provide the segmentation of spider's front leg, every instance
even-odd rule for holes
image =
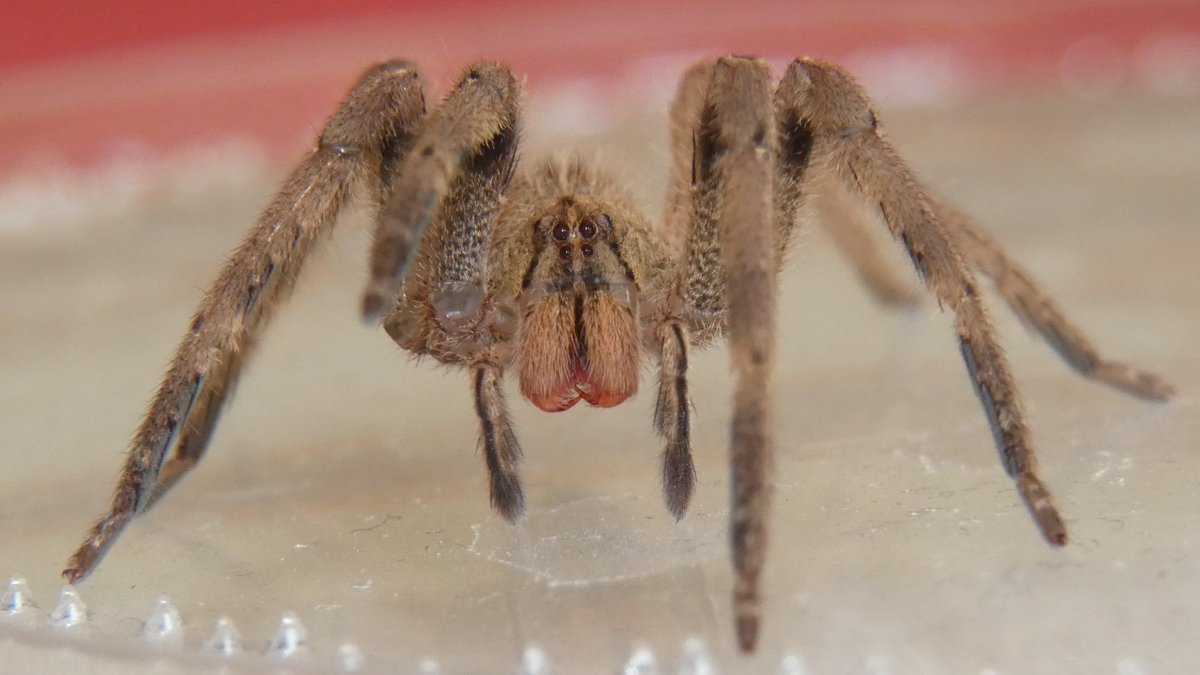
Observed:
[[[667,214],[668,226],[685,229],[678,277],[659,330],[662,371],[657,418],[668,441],[665,468],[687,449],[673,449],[672,444],[686,441],[686,391],[677,385],[682,381],[689,333],[701,346],[726,333],[736,376],[730,444],[732,477],[731,546],[736,578],[733,601],[739,647],[744,651],[755,650],[761,613],[759,583],[766,552],[771,452],[767,433],[769,412],[768,381],[773,361],[778,270],[800,200],[800,182],[807,161],[807,140],[802,130],[784,131],[777,121],[769,70],[763,61],[738,57],[727,57],[697,65],[685,76],[671,114],[676,128],[673,194]],[[692,128],[690,145],[678,130],[682,126]],[[665,470],[668,498],[672,497],[671,473]]]
[[[72,583],[89,575],[129,521],[150,506],[200,460],[206,448],[223,405],[273,308],[288,294],[313,245],[329,233],[341,207],[356,185],[378,183],[378,170],[385,157],[396,157],[406,150],[424,115],[424,98],[418,75],[410,63],[388,62],[367,71],[324,127],[311,154],[296,168],[206,294],[133,441],[109,511],[95,524],[62,573]]]
[[[731,428],[731,543],[736,578],[733,597],[739,647],[746,652],[756,647],[760,612],[759,580],[765,560],[771,455],[767,434],[769,411],[768,380],[774,356],[777,273],[780,256],[774,198],[777,144],[770,74],[764,62],[744,59],[720,59],[714,71],[707,110],[712,110],[710,121],[703,114],[700,121],[702,171],[711,171],[720,186],[716,212],[726,284],[727,332],[736,377]]]
[[[511,425],[501,386],[507,350],[505,343],[512,339],[512,318],[488,296],[484,271],[486,249],[505,193],[513,177],[518,143],[519,84],[509,70],[497,63],[483,62],[470,66],[437,110],[431,112],[413,148],[387,185],[371,254],[370,279],[363,300],[363,316],[369,322],[383,317],[386,331],[406,350],[470,368],[473,403],[480,425],[479,439],[489,474],[491,505],[511,522],[525,510],[518,472],[520,448]]]
[[[442,249],[439,262],[445,265],[441,276],[435,273],[431,281],[446,287],[453,282],[469,285],[478,281],[482,261],[480,257],[502,193],[511,179],[516,157],[519,85],[509,69],[494,62],[482,62],[470,67],[437,111],[432,113],[421,135],[399,169],[379,218],[370,257],[370,278],[363,299],[363,319],[369,323],[381,320],[393,311],[428,226],[438,215],[452,233],[444,243],[425,247]],[[474,180],[492,181],[492,188],[470,184]],[[466,302],[477,305],[483,302],[481,293]]]

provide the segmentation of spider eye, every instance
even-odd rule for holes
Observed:
[[[584,220],[579,226],[579,232],[585,239],[590,240],[595,237],[597,230],[595,223],[590,220]]]
[[[586,243],[581,246],[581,251],[584,257],[591,257],[593,254],[593,249],[591,245]]]
[[[572,256],[572,250],[570,246],[561,246],[559,249],[559,254],[561,258],[565,260],[569,260]]]
[[[552,233],[553,238],[557,241],[562,242],[567,241],[569,234],[569,229],[566,223],[560,222],[554,226]]]

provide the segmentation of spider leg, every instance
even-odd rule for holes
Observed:
[[[508,174],[510,178],[516,142],[519,84],[507,68],[493,62],[482,62],[470,67],[439,108],[430,115],[413,149],[399,166],[397,179],[380,214],[370,255],[370,278],[361,304],[364,320],[376,323],[395,309],[397,299],[405,285],[406,276],[427,228],[452,188],[464,165],[474,157],[509,157]],[[473,234],[486,234],[486,228],[474,227]]]
[[[404,62],[387,62],[366,72],[323,128],[315,148],[291,174],[241,246],[233,254],[201,304],[135,436],[108,512],[93,527],[62,573],[70,582],[77,582],[91,572],[128,522],[162,495],[202,457],[222,407],[274,306],[288,294],[312,246],[330,231],[339,210],[357,184],[376,182],[382,156],[405,144],[424,114],[423,94],[415,68]]]
[[[669,170],[667,196],[663,219],[665,233],[672,250],[684,250],[690,231],[695,227],[693,214],[699,168],[694,150],[697,138],[699,116],[704,107],[715,61],[710,59],[699,62],[688,69],[681,78],[674,98],[669,108],[670,124],[670,145],[671,165]]]
[[[776,172],[777,136],[770,73],[764,61],[732,56],[696,66],[685,79],[679,105],[700,105],[689,110],[675,110],[676,120],[695,119],[692,154],[691,216],[680,271],[680,278],[667,307],[675,307],[700,341],[707,341],[726,331],[736,378],[731,426],[731,553],[736,577],[732,599],[740,650],[748,652],[756,648],[760,611],[759,583],[767,544],[768,483],[772,460],[767,436],[768,408],[767,384],[774,353],[776,274],[779,266],[781,242],[775,193],[779,177]],[[683,401],[661,396],[686,365],[686,340],[671,335],[680,335],[681,323],[665,323],[660,330],[664,377],[660,386],[660,401],[665,397],[677,411],[687,411]],[[686,91],[690,78],[708,72],[704,99]],[[669,430],[687,417],[661,408],[659,417]]]
[[[724,296],[716,222],[709,203],[702,208],[696,201],[698,194],[713,195],[712,185],[701,193],[698,183],[697,154],[694,147],[698,139],[698,117],[704,105],[715,61],[705,60],[690,68],[681,79],[675,99],[670,107],[672,160],[664,219],[665,235],[672,250],[684,250],[679,277],[669,290],[669,296],[655,327],[653,342],[657,352],[659,367],[654,419],[655,430],[664,440],[662,459],[662,485],[668,509],[678,521],[686,511],[695,483],[695,472],[690,443],[691,402],[688,391],[687,371],[689,346],[693,329],[700,331],[706,341],[720,329],[717,320],[723,310]]]
[[[767,433],[769,409],[768,381],[774,353],[777,277],[780,253],[773,196],[777,144],[771,75],[764,61],[726,58],[717,62],[709,99],[716,128],[714,169],[721,173],[722,191],[719,215],[723,266],[726,272],[728,317],[727,332],[736,379],[731,434],[732,494],[731,531],[735,574],[734,605],[739,646],[745,652],[756,647],[760,610],[759,580],[765,558],[771,457]]]
[[[1067,531],[1049,493],[1037,474],[1035,454],[1011,373],[981,299],[977,283],[946,225],[940,221],[930,198],[912,172],[877,130],[876,118],[862,90],[846,73],[831,65],[805,59],[793,61],[779,88],[791,99],[800,117],[807,120],[815,135],[813,155],[872,204],[876,204],[893,235],[903,243],[924,282],[942,306],[952,309],[962,353],[975,390],[987,415],[1005,469],[1012,478],[1048,543],[1061,546],[1067,541]]]
[[[690,423],[691,405],[686,374],[688,361],[688,328],[678,320],[661,321],[654,334],[659,351],[659,387],[656,401],[654,421],[656,431],[666,441],[662,459],[662,483],[668,509],[678,521],[686,511],[695,482],[695,470],[690,447]]]
[[[501,388],[503,360],[491,346],[509,339],[497,306],[489,299],[484,278],[485,250],[494,229],[501,201],[512,180],[517,158],[519,118],[519,85],[509,70],[495,63],[483,62],[469,68],[438,109],[432,112],[409,154],[390,178],[371,256],[371,277],[363,304],[365,318],[385,317],[384,328],[401,346],[415,353],[430,354],[444,363],[458,363],[470,368],[474,403],[480,426],[480,440],[489,474],[492,506],[506,519],[513,522],[525,509],[517,468],[521,450],[509,420]]]
[[[510,422],[502,387],[502,371],[492,358],[485,355],[472,367],[473,394],[476,413],[480,422],[480,442],[485,458],[490,480],[489,489],[491,503],[494,509],[510,522],[514,522],[524,511],[524,497],[517,470],[521,450]]]
[[[781,86],[776,92],[776,108],[780,134],[779,167],[776,190],[781,240],[780,253],[786,253],[794,224],[811,192],[819,193],[821,198],[818,204],[823,208],[819,222],[829,233],[840,252],[849,259],[860,279],[880,303],[903,307],[914,306],[918,299],[913,287],[894,275],[866,227],[867,216],[839,182],[808,178],[814,137],[812,127],[800,115],[794,104],[795,92]]]
[[[830,181],[822,185],[822,210],[820,223],[829,234],[837,248],[851,262],[858,277],[874,297],[881,304],[903,308],[916,306],[919,299],[917,288],[906,279],[899,278],[883,256],[874,238],[867,229],[866,214],[858,212],[863,208],[847,194],[844,187]]]
[[[966,261],[994,280],[998,291],[1021,320],[1038,331],[1072,368],[1081,374],[1139,397],[1157,400],[1167,400],[1174,394],[1173,388],[1157,376],[1118,362],[1104,360],[1080,330],[1069,322],[1052,300],[1038,287],[1025,269],[1007,255],[995,240],[968,216],[940,198],[931,197],[931,203],[939,219],[953,236]]]

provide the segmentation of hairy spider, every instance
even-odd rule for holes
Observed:
[[[1067,542],[1066,528],[1036,470],[1034,451],[1010,371],[984,308],[973,269],[991,278],[1011,308],[1082,374],[1146,398],[1167,399],[1173,390],[1155,376],[1103,359],[1018,266],[971,220],[926,190],[880,132],[876,114],[860,86],[838,66],[807,59],[794,60],[776,87],[763,60],[730,56],[701,62],[685,73],[670,112],[672,167],[663,228],[654,228],[612,178],[576,160],[550,161],[517,173],[520,86],[507,67],[488,61],[471,66],[440,105],[427,113],[423,86],[413,63],[390,61],[366,71],[325,126],[311,154],[296,168],[205,296],[132,443],[110,510],[96,523],[63,572],[72,583],[88,575],[130,519],[150,506],[202,458],[224,401],[270,312],[289,291],[314,243],[327,235],[350,194],[363,188],[380,207],[362,313],[368,323],[380,322],[401,348],[468,369],[494,508],[512,522],[525,510],[517,466],[521,452],[506,409],[501,380],[506,369],[516,369],[522,395],[544,411],[565,411],[581,399],[602,408],[619,404],[636,392],[643,350],[659,362],[654,426],[663,438],[662,479],[668,509],[677,519],[685,513],[694,485],[687,372],[689,351],[727,337],[736,374],[731,432],[733,605],[739,648],[754,651],[760,624],[759,580],[766,548],[771,458],[768,384],[774,352],[777,276],[798,214],[815,181],[825,180],[876,207],[894,236],[902,242],[930,293],[953,313],[962,354],[1006,468],[1046,540],[1057,547]],[[882,298],[904,299],[876,270],[876,253],[850,225],[842,224],[843,249]]]

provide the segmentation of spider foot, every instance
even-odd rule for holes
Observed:
[[[744,653],[751,653],[755,651],[757,646],[760,618],[754,614],[739,615],[736,620],[736,628],[739,650]]]
[[[61,574],[69,583],[73,584],[87,577],[97,566],[128,521],[130,517],[110,514],[96,523],[91,530],[85,540],[71,557]]]
[[[663,486],[665,499],[668,510],[678,522],[685,514],[689,504],[695,482],[695,471],[693,462],[690,454],[685,446],[682,452],[672,451],[665,453],[663,461]]]
[[[492,507],[507,521],[511,524],[515,524],[525,512],[525,507],[523,491],[517,477],[497,473],[492,475],[490,494]]]
[[[1062,546],[1066,544],[1068,539],[1067,531],[1059,513],[1053,503],[1048,490],[1038,477],[1030,473],[1019,475],[1017,481],[1018,489],[1040,529],[1047,542],[1055,546]]]
[[[1138,397],[1152,400],[1165,401],[1173,397],[1175,393],[1174,388],[1157,376],[1120,363],[1103,363],[1096,367],[1091,375],[1097,379],[1121,390]]]

